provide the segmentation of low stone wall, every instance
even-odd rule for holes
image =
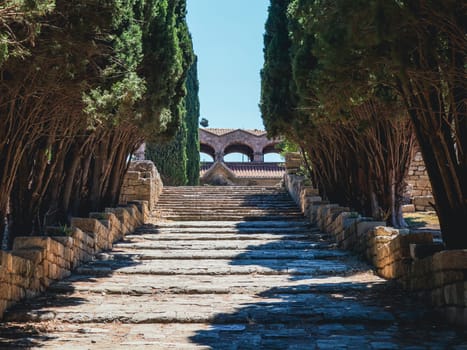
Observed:
[[[292,174],[286,174],[284,181],[290,194],[306,216],[324,232],[334,236],[339,247],[352,250],[366,258],[375,268],[377,274],[386,279],[395,279],[401,283],[403,287],[423,297],[445,316],[451,323],[467,327],[467,250],[444,251],[441,243],[433,242],[433,234],[423,232],[412,233],[407,229],[396,229],[385,226],[385,222],[380,222],[368,217],[364,217],[346,208],[322,200],[315,189],[306,185],[303,177]]]
[[[106,209],[104,213],[91,213],[89,218],[73,218],[71,222],[71,228],[49,227],[50,236],[17,237],[14,242],[12,251],[0,251],[0,319],[2,318],[5,310],[24,298],[30,298],[43,291],[53,282],[69,276],[76,267],[92,259],[95,254],[112,248],[113,243],[121,239],[128,233],[133,231],[148,219],[150,212],[147,201],[134,201],[123,207]]]
[[[140,161],[132,161],[123,183],[120,196],[120,205],[135,200],[143,200],[148,201],[150,211],[154,209],[158,198],[163,188],[162,180],[153,162],[148,160],[142,160]]]

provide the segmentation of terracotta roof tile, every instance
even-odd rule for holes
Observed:
[[[216,135],[219,136],[225,135],[225,134],[233,132],[237,130],[246,132],[256,136],[262,136],[267,134],[266,131],[262,130],[254,129],[243,129],[223,128],[204,128],[201,130],[203,130]]]
[[[281,178],[285,172],[285,168],[279,165],[281,163],[231,163],[229,162],[224,164],[238,177],[241,178]],[[205,163],[201,165],[200,172],[201,178],[212,165],[214,163]]]

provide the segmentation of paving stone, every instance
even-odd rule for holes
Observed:
[[[209,187],[169,188],[164,190],[151,222],[139,228],[114,247],[113,251],[100,254],[91,262],[79,268],[67,279],[53,284],[46,293],[10,309],[4,323],[0,325],[0,349],[129,349],[134,350],[145,349],[279,349],[347,349],[467,349],[467,334],[461,330],[453,330],[442,324],[431,310],[390,283],[376,276],[367,264],[346,252],[337,250],[331,238],[310,225],[306,218],[299,216],[294,201],[280,188],[244,187],[217,188]],[[189,221],[196,215],[201,220]],[[179,221],[166,220],[171,216]]]

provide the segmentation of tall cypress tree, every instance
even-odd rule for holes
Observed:
[[[272,0],[268,10],[269,14],[265,25],[264,44],[264,66],[261,72],[262,85],[261,86],[261,100],[260,105],[263,122],[270,136],[277,136],[286,134],[287,130],[291,130],[291,117],[294,112],[295,105],[291,87],[291,83],[293,83],[291,58],[289,54],[291,47],[291,41],[288,34],[288,27],[287,10],[290,0]]]
[[[193,121],[189,118],[196,118],[197,110],[197,85],[191,82],[187,86],[187,77],[189,73],[189,68],[193,66],[194,56],[191,38],[186,21],[186,0],[170,1],[167,14],[173,14],[172,26],[173,32],[170,36],[175,44],[175,49],[178,53],[174,67],[179,68],[182,73],[173,86],[172,106],[165,113],[170,116],[170,120],[165,126],[165,133],[168,137],[162,142],[160,133],[155,140],[149,140],[146,151],[146,157],[155,163],[165,184],[170,185],[185,185],[189,182],[187,169],[188,159],[195,160],[200,156],[193,155],[193,136],[190,136],[190,150],[187,154],[188,135],[193,133]],[[193,169],[190,173],[190,184],[195,183]],[[189,91],[187,96],[188,88],[193,92],[194,96]],[[195,166],[190,163],[191,169]],[[175,132],[175,136],[170,138]]]
[[[187,91],[187,95],[185,99],[186,113],[185,117],[187,129],[187,146],[186,150],[187,160],[187,176],[189,185],[199,185],[199,177],[200,151],[198,130],[200,110],[199,97],[198,99],[199,86],[197,74],[197,59],[195,56],[195,60],[189,70],[186,85]]]

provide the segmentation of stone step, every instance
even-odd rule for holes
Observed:
[[[193,221],[197,220],[202,221],[237,221],[241,220],[246,221],[256,221],[263,222],[263,220],[274,221],[291,221],[296,220],[299,215],[293,216],[272,216],[274,215],[266,216],[261,216],[235,215],[231,215],[227,214],[223,215],[222,214],[216,215],[197,214],[187,215],[180,213],[180,215],[169,215],[163,216],[163,219],[173,221]]]
[[[75,270],[69,279],[52,284],[48,292],[14,307],[6,315],[6,320],[17,321],[0,327],[0,349],[42,348],[47,349],[184,349],[226,349],[230,350],[285,349],[409,349],[463,347],[452,327],[435,325],[422,306],[402,297],[400,292],[373,273],[366,264],[346,252],[336,250],[333,240],[296,213],[295,206],[283,189],[264,187],[206,187],[165,188],[157,213],[184,215],[203,212],[198,221],[170,221],[154,218],[114,246],[113,251],[100,254],[95,260]],[[206,216],[216,216],[218,211],[229,215],[233,208],[246,216],[265,214],[261,220],[207,221]],[[282,213],[282,219],[267,220],[273,213]]]
[[[137,296],[108,294],[100,295],[84,293],[74,293],[63,299],[59,294],[55,299],[53,295],[47,295],[47,305],[42,304],[40,297],[26,302],[21,306],[6,315],[6,320],[23,322],[45,320],[69,323],[100,323],[119,322],[140,324],[163,323],[192,323],[233,324],[242,323],[271,324],[280,320],[282,324],[325,323],[333,323],[348,324],[365,322],[375,324],[394,322],[394,316],[380,306],[366,305],[357,300],[344,298],[330,302],[332,298],[325,294],[308,293],[296,294],[278,293],[280,294],[269,293],[265,296],[245,294],[145,294]],[[337,310],[348,310],[348,312],[341,312]],[[86,310],[81,306],[87,304]]]
[[[218,204],[219,205],[236,205],[240,204],[245,205],[253,205],[276,206],[291,206],[296,203],[290,198],[286,198],[282,199],[278,198],[250,199],[242,197],[235,198],[217,197],[210,197],[202,196],[198,198],[188,197],[177,197],[171,198],[167,197],[158,199],[157,205],[183,205],[187,203],[193,204],[202,202],[203,204],[210,205]]]
[[[176,250],[154,249],[144,249],[140,248],[136,251],[126,250],[122,252],[114,252],[113,254],[101,253],[95,257],[99,260],[158,260],[162,259],[173,260],[194,260],[201,259],[205,260],[224,259],[231,259],[231,264],[235,265],[243,260],[279,260],[302,259],[337,259],[344,256],[349,256],[348,252],[336,250],[302,249],[304,250],[290,249],[270,249],[267,246],[262,249],[257,249],[253,250],[247,249],[238,249],[234,250],[228,249],[180,249]]]
[[[244,206],[240,207],[236,205],[223,205],[217,204],[219,205],[205,206],[200,206],[198,203],[195,207],[192,205],[159,205],[156,210],[193,210],[191,209],[208,210],[214,209],[223,210],[241,210],[239,211],[255,210],[259,211],[270,210],[289,212],[289,211],[296,212],[300,210],[295,206],[249,206],[251,207]]]
[[[155,220],[140,228],[139,230],[148,227],[160,229],[173,228],[183,228],[194,229],[198,228],[209,229],[223,229],[227,228],[241,230],[239,231],[248,230],[259,230],[274,229],[300,229],[307,228],[315,231],[319,229],[312,226],[305,218],[304,220],[282,221],[258,221],[254,222],[234,221],[192,221],[170,222],[162,222]]]
[[[118,251],[137,250],[143,249],[144,250],[152,249],[157,250],[206,250],[210,249],[223,250],[261,250],[265,249],[269,250],[292,249],[298,250],[317,249],[331,249],[334,245],[328,242],[324,243],[320,243],[306,240],[302,240],[290,239],[278,241],[276,237],[270,237],[273,239],[265,240],[261,235],[255,240],[250,239],[238,240],[200,240],[196,237],[192,238],[184,236],[183,243],[177,240],[173,241],[148,240],[144,237],[135,236],[133,235],[129,240],[127,236],[127,241],[114,244],[114,249]]]
[[[213,276],[199,275],[183,276],[185,275],[159,276],[156,281],[151,275],[142,275],[135,279],[133,275],[116,274],[110,277],[103,277],[94,282],[90,282],[93,276],[87,275],[74,275],[67,280],[54,283],[48,290],[54,293],[86,293],[125,294],[134,295],[167,293],[172,294],[238,294],[247,293],[253,295],[267,292],[292,294],[309,293],[339,293],[353,291],[366,291],[369,284],[373,288],[384,284],[384,280],[371,273],[360,273],[347,277],[335,276],[324,278],[315,278],[311,276],[304,275],[299,279],[291,279],[289,275],[266,275],[259,279],[248,276],[228,275]],[[358,279],[358,283],[354,283]]]
[[[232,210],[222,210],[216,209],[211,210],[201,209],[197,210],[195,209],[185,210],[164,209],[157,211],[159,215],[166,216],[174,216],[172,215],[186,216],[205,215],[212,216],[230,216],[247,217],[260,216],[262,215],[266,217],[274,216],[275,217],[280,217],[282,216],[284,220],[288,220],[293,217],[296,218],[302,218],[302,213],[295,211],[290,211],[288,212],[272,210],[238,210],[240,211]]]
[[[179,200],[181,201],[165,202],[158,202],[157,208],[172,208],[176,209],[181,208],[213,208],[228,208],[235,209],[235,208],[240,210],[245,209],[254,209],[263,208],[267,209],[272,208],[278,208],[297,209],[296,205],[289,202],[276,203],[272,205],[266,201],[258,202],[249,202],[247,203],[243,202],[215,200],[209,202],[197,201]]]
[[[122,274],[139,275],[195,275],[247,275],[251,274],[264,275],[288,275],[295,276],[308,275],[319,276],[342,275],[355,272],[360,268],[364,268],[360,262],[351,260],[347,257],[341,257],[341,260],[317,260],[283,259],[240,259],[236,260],[224,259],[191,259],[177,260],[163,259],[141,260],[131,258],[118,260],[97,260],[91,265],[85,265],[77,268],[75,273],[97,276],[104,276],[116,273]]]
[[[290,240],[309,240],[313,242],[324,242],[327,236],[318,234],[313,235],[311,238],[309,234],[281,234],[280,232],[274,233],[246,233],[215,232],[207,233],[198,233],[195,235],[189,231],[178,231],[175,229],[170,231],[149,233],[143,233],[136,235],[127,235],[125,242],[127,242],[141,239],[143,241],[158,241],[161,245],[166,244],[177,244],[169,241],[184,241],[188,240],[205,241],[241,241],[246,240],[275,241],[279,239],[283,241]],[[298,229],[293,232],[300,232]]]
[[[291,211],[292,212],[299,212],[299,209],[295,206],[269,206],[265,205],[261,206],[248,206],[244,205],[240,206],[236,205],[217,205],[213,204],[212,206],[202,206],[198,203],[195,205],[188,205],[185,203],[178,205],[160,205],[156,208],[159,210],[211,210],[236,211],[249,211],[249,210],[261,212],[264,211],[282,211],[287,213]]]
[[[202,192],[206,193],[215,192],[226,192],[228,193],[241,191],[250,192],[265,192],[270,193],[275,191],[284,193],[285,189],[280,187],[274,186],[230,186],[226,187],[220,186],[164,186],[164,191],[172,193],[177,192]]]

